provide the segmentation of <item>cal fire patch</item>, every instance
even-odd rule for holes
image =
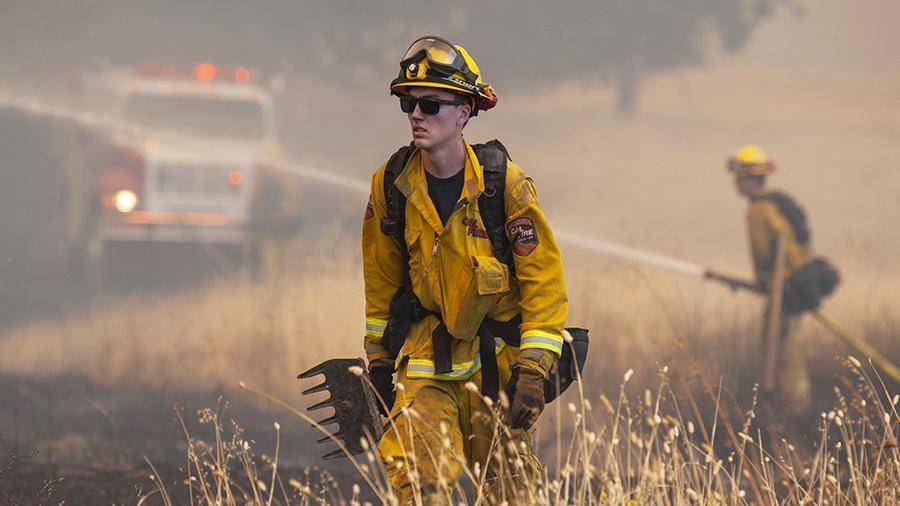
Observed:
[[[365,212],[364,219],[369,219],[373,217],[374,217],[374,212],[373,205],[371,200],[369,200]]]
[[[513,249],[514,253],[520,256],[528,256],[538,245],[538,239],[532,218],[523,217],[510,222],[507,226],[508,233],[510,238],[513,242]]]

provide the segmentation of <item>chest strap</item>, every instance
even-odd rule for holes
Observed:
[[[396,179],[405,168],[415,149],[412,144],[401,148],[391,156],[385,168],[383,188],[388,214],[380,223],[381,232],[391,237],[400,249],[403,266],[403,282],[390,302],[390,316],[381,341],[393,359],[398,355],[412,324],[432,315],[439,319],[439,324],[432,333],[433,358],[435,374],[447,374],[453,370],[452,357],[452,336],[438,313],[424,309],[413,291],[409,270],[410,255],[405,239],[405,218],[406,198],[396,187]],[[508,152],[500,141],[493,140],[486,143],[471,146],[483,169],[485,189],[478,199],[479,212],[490,242],[494,257],[508,265],[511,275],[515,276],[514,264],[511,258],[510,242],[505,232],[506,211],[504,199]],[[495,351],[494,336],[500,336],[508,345],[519,346],[521,339],[519,326],[522,320],[520,314],[508,322],[500,322],[486,317],[478,328],[483,394],[496,401],[499,387],[499,377]]]
[[[482,366],[482,394],[495,402],[498,400],[499,384],[499,370],[496,358],[494,334],[489,330],[487,325],[483,322],[478,330],[479,342],[479,350]]]

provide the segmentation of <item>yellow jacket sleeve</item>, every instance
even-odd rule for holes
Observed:
[[[749,209],[748,214],[748,224],[749,238],[756,279],[761,287],[767,288],[773,272],[774,252],[774,246],[777,235],[770,223],[769,217],[771,213],[766,203],[753,203]]]
[[[561,353],[563,344],[563,328],[567,314],[567,298],[560,252],[548,222],[538,203],[536,190],[532,179],[524,175],[520,169],[510,161],[508,165],[505,204],[507,214],[506,231],[511,243],[512,255],[521,295],[519,306],[523,321],[521,325],[522,339],[520,350],[538,349],[547,351],[558,357]],[[550,363],[540,358],[530,360],[534,353],[521,353],[523,360],[529,361],[529,365],[545,372]]]
[[[388,352],[381,342],[388,319],[390,300],[402,283],[404,268],[399,248],[392,238],[382,233],[380,229],[381,219],[387,215],[386,203],[383,192],[384,165],[372,177],[370,197],[365,213],[362,230],[362,251],[365,292],[365,305],[366,325],[364,343],[366,355],[370,365],[394,365],[388,356]]]

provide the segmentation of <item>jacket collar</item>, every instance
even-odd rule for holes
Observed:
[[[399,175],[396,181],[396,188],[407,197],[408,202],[412,203],[425,220],[439,235],[443,230],[443,225],[428,193],[427,181],[420,150],[416,149],[404,169]],[[464,171],[464,182],[460,200],[457,205],[464,201],[469,202],[474,202],[484,190],[484,184],[483,169],[470,145],[463,139],[466,152]]]

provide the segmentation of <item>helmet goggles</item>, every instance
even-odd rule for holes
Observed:
[[[770,160],[762,162],[750,163],[741,161],[731,157],[726,164],[728,171],[737,176],[743,176],[766,175],[775,171],[775,164]]]
[[[497,104],[498,97],[490,84],[482,80],[478,65],[463,46],[455,45],[443,38],[431,35],[419,38],[410,45],[401,60],[399,74],[390,84],[390,92],[394,95],[404,95],[408,86],[418,86],[445,89],[457,94],[466,95],[472,102],[472,116],[477,115],[478,111],[491,109]]]
[[[418,39],[411,44],[400,63],[401,69],[404,69],[411,65],[415,65],[424,58],[429,62],[429,72],[435,71],[439,73],[441,77],[451,77],[456,73],[462,74],[470,88],[477,88],[478,75],[471,71],[463,55],[449,41],[437,36],[426,36]]]

